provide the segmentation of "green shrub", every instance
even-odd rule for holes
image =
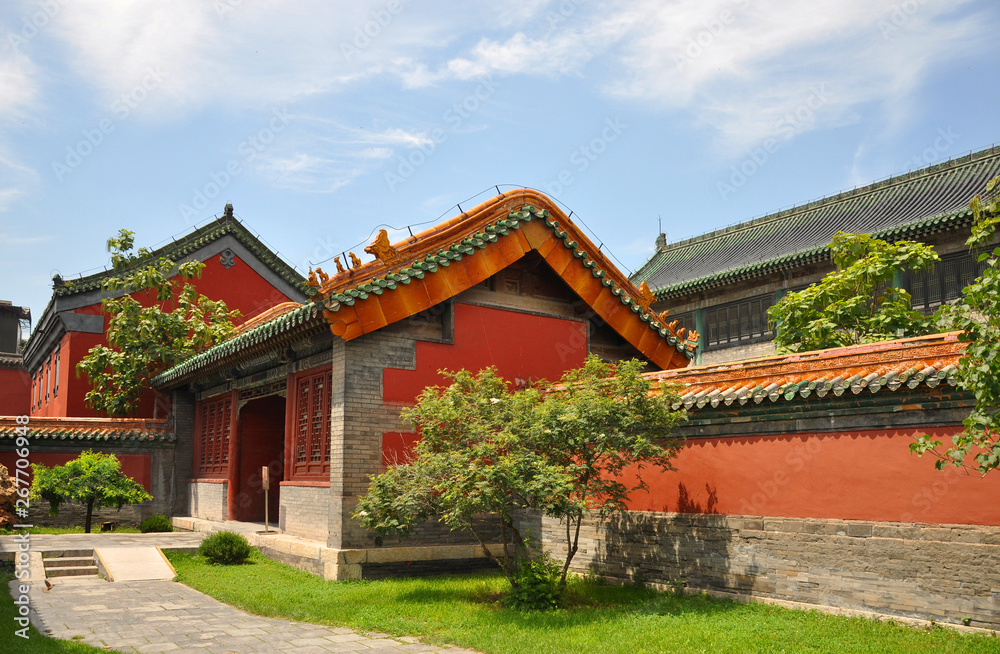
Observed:
[[[560,566],[552,560],[547,552],[543,552],[534,559],[522,561],[519,570],[513,575],[511,591],[504,598],[504,603],[509,607],[522,610],[548,610],[558,608],[562,600],[562,590],[560,586],[561,572]]]
[[[201,543],[198,552],[212,563],[219,564],[240,564],[245,562],[252,552],[252,548],[244,536],[233,532],[223,531],[212,534]]]
[[[161,514],[156,514],[141,522],[139,529],[142,533],[159,532],[173,532],[173,527],[170,519]]]

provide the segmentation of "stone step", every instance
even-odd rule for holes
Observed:
[[[58,568],[70,567],[89,566],[94,565],[94,558],[91,554],[90,556],[66,557],[43,559],[43,564],[46,570],[50,570]]]
[[[97,576],[99,570],[96,565],[82,566],[46,568],[46,577],[50,578],[72,576],[86,576],[88,575]]]
[[[43,559],[74,557],[93,557],[93,549],[72,549],[70,550],[66,550],[46,551],[42,552]]]

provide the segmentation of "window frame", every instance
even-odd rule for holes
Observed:
[[[296,376],[294,380],[294,391],[290,416],[291,422],[291,451],[288,455],[291,463],[290,480],[314,480],[329,481],[330,471],[331,409],[332,403],[332,367],[326,367],[322,369],[307,371]]]
[[[197,414],[195,478],[210,479],[227,479],[229,468],[229,446],[232,435],[232,419],[233,399],[231,394],[199,403]]]
[[[702,309],[704,322],[704,351],[712,351],[773,340],[775,334],[773,325],[767,316],[767,310],[775,304],[774,294],[763,294],[748,298],[716,305]],[[725,310],[725,321],[720,323],[719,314]],[[723,325],[725,329],[726,339],[722,341]],[[759,307],[755,312],[753,305],[759,302]],[[735,333],[735,338],[730,336],[731,331]],[[755,322],[757,327],[755,332]]]

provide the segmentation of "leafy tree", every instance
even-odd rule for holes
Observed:
[[[49,468],[42,464],[32,464],[33,477],[31,496],[34,500],[40,498],[49,502],[51,515],[56,515],[61,504],[66,501],[77,502],[86,505],[85,532],[90,534],[93,509],[112,506],[120,510],[122,506],[151,500],[152,496],[139,484],[122,472],[120,462],[115,455],[89,451],[81,452],[79,457],[59,466]]]
[[[964,355],[960,358],[957,375],[961,386],[973,394],[976,404],[964,422],[965,430],[952,437],[952,445],[942,451],[943,443],[923,436],[909,447],[919,455],[930,453],[937,457],[936,465],[940,470],[949,463],[984,475],[1000,465],[1000,347],[1000,267],[1000,248],[988,250],[1000,221],[1000,176],[988,182],[985,196],[976,195],[970,204],[976,219],[967,242],[974,251],[980,251],[979,261],[985,261],[987,266],[982,275],[963,290],[963,299],[942,309],[942,322],[944,326],[963,331],[959,338],[967,343]],[[966,463],[966,457],[971,455],[973,463]]]
[[[0,464],[0,529],[8,528],[17,522],[15,517],[16,503],[18,498],[17,485],[14,479],[10,476],[6,467]]]
[[[809,351],[932,333],[937,330],[937,318],[911,310],[911,297],[905,289],[892,287],[894,275],[905,270],[920,270],[940,260],[931,246],[910,241],[887,242],[867,235],[837,232],[830,246],[836,270],[802,291],[789,293],[768,310],[769,318],[778,325],[775,341],[779,353]]]
[[[103,282],[103,290],[110,295],[102,300],[103,311],[110,316],[106,337],[108,345],[96,345],[77,365],[77,374],[86,373],[92,387],[85,397],[89,406],[113,416],[134,414],[143,392],[151,387],[151,379],[161,372],[231,336],[234,329],[232,321],[240,312],[229,311],[224,301],[214,301],[198,293],[190,281],[201,274],[204,264],[195,260],[178,264],[164,257],[154,259],[148,249],[140,248],[133,253],[134,237],[132,232],[122,229],[117,238],[108,239],[114,273]]]
[[[487,544],[478,518],[489,513],[499,521],[503,551],[499,556],[488,553],[502,569],[517,596],[526,584],[552,589],[543,577],[546,570],[555,570],[555,585],[560,595],[565,588],[567,572],[578,549],[581,522],[593,510],[604,516],[624,511],[631,492],[648,487],[637,471],[648,465],[667,470],[682,441],[671,433],[685,415],[670,408],[675,396],[670,388],[653,396],[651,382],[640,375],[643,364],[635,360],[612,365],[591,356],[581,369],[568,372],[558,386],[544,391],[538,387],[513,392],[492,367],[475,375],[467,371],[445,373],[453,382],[446,388],[428,388],[402,416],[422,434],[411,458],[372,478],[368,493],[360,499],[355,515],[365,527],[380,532],[402,533],[435,516],[453,529],[470,531],[483,546]],[[564,520],[567,551],[566,559],[554,569],[518,528],[517,516],[525,510]]]

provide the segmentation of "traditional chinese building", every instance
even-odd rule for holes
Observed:
[[[445,382],[438,370],[494,366],[512,383],[559,378],[565,370],[578,367],[590,352],[612,360],[639,356],[656,369],[681,368],[690,362],[696,337],[664,323],[648,310],[652,295],[634,286],[548,198],[530,191],[512,190],[431,229],[390,246],[384,232],[367,250],[376,260],[344,267],[330,277],[320,270],[310,276],[310,302],[284,304],[244,325],[234,338],[160,375],[155,381],[160,390],[174,393],[178,507],[194,516],[220,520],[263,521],[262,468],[269,467],[271,511],[284,532],[324,541],[333,549],[364,549],[386,544],[349,517],[359,496],[366,491],[369,476],[385,469],[417,438],[398,416],[426,386]],[[464,538],[428,524],[410,544],[439,544]]]
[[[24,364],[21,348],[26,329],[30,326],[31,314],[27,308],[15,306],[9,301],[0,301],[0,414],[18,415],[27,413],[30,403],[31,381]]]
[[[15,460],[13,444],[16,434],[14,416],[29,415],[32,437],[31,462],[59,466],[86,449],[97,449],[117,454],[125,471],[155,496],[153,502],[142,505],[98,512],[103,519],[134,523],[154,513],[172,514],[175,510],[176,466],[174,456],[175,436],[169,401],[158,405],[151,391],[142,398],[136,416],[125,420],[103,417],[84,403],[90,380],[76,375],[75,366],[94,346],[106,343],[104,335],[109,319],[102,311],[103,282],[111,272],[103,272],[73,280],[54,277],[53,294],[21,354],[0,353],[0,400],[4,401],[0,421],[0,462],[10,468]],[[232,206],[227,205],[221,217],[150,253],[153,259],[163,257],[179,263],[193,260],[205,263],[201,277],[192,281],[199,292],[242,312],[237,322],[253,318],[278,304],[305,299],[305,279],[254,236],[234,215]],[[57,519],[47,517],[47,505],[31,507],[36,521],[66,525],[81,524],[79,507],[64,505]],[[0,304],[0,320],[14,309]]]
[[[867,233],[891,241],[906,239],[932,244],[943,260],[932,270],[900,275],[895,283],[911,292],[915,309],[928,311],[960,296],[963,288],[983,270],[965,245],[973,217],[968,205],[972,196],[985,190],[987,182],[1000,174],[1000,148],[995,147],[692,238],[668,244],[661,233],[655,254],[631,277],[634,283],[646,282],[656,296],[655,311],[669,310],[672,319],[703,335],[696,357],[698,363],[715,363],[774,354],[773,325],[769,324],[766,310],[788,292],[802,289],[816,282],[833,269],[828,246],[836,231]]]
[[[75,375],[76,364],[97,344],[107,344],[104,335],[110,318],[104,314],[101,302],[107,295],[102,284],[109,275],[119,273],[106,271],[68,281],[57,275],[53,280],[53,296],[41,315],[24,351],[24,363],[31,378],[30,415],[40,417],[97,417],[98,413],[86,405],[85,400],[89,379]],[[229,308],[239,310],[242,315],[237,322],[250,318],[277,304],[305,299],[301,287],[305,279],[256,238],[233,214],[232,205],[228,205],[221,217],[151,253],[151,259],[166,258],[176,262],[199,261],[205,264],[201,277],[192,281],[200,293],[216,300],[224,300]],[[151,392],[140,403],[137,417],[155,418],[157,411]],[[159,417],[165,417],[165,408],[159,407]]]
[[[699,332],[707,327],[709,342],[740,348],[765,342],[765,303],[830,268],[825,245],[836,228],[936,241],[946,262],[921,279],[900,280],[930,307],[970,271],[961,245],[970,220],[964,204],[997,170],[1000,153],[988,151],[895,179],[662,249],[630,282],[549,198],[527,189],[507,192],[428,230],[392,244],[383,231],[365,251],[371,259],[335,260],[336,272],[312,271],[300,289],[222,219],[185,239],[185,254],[204,248],[207,278],[224,279],[236,261],[265,280],[231,302],[249,316],[232,338],[157,376],[155,388],[172,399],[170,419],[119,421],[45,416],[45,403],[32,410],[33,455],[48,463],[90,446],[119,454],[130,474],[147,484],[156,500],[135,510],[141,518],[154,511],[216,521],[262,521],[266,509],[285,533],[321,542],[336,555],[316,570],[336,579],[372,575],[380,562],[434,562],[440,545],[463,545],[469,538],[428,522],[406,543],[368,533],[350,516],[370,477],[400,459],[417,437],[399,417],[425,387],[445,382],[438,370],[495,366],[513,385],[558,377],[593,353],[611,361],[635,356],[648,361],[653,381],[682,388],[676,405],[690,415],[675,470],[646,477],[652,491],[634,498],[628,516],[612,523],[590,523],[576,569],[667,584],[678,578],[704,590],[955,621],[968,617],[978,626],[1000,627],[995,560],[1000,553],[1000,513],[995,509],[1000,480],[937,472],[931,461],[908,453],[913,437],[925,433],[946,440],[961,429],[972,399],[956,385],[955,371],[963,347],[954,333],[842,349],[697,366]],[[32,375],[48,374],[52,353],[80,338],[99,338],[95,322],[96,278],[87,291],[57,292],[42,320],[48,328],[29,343]],[[556,523],[529,518],[526,525],[557,549]],[[0,462],[10,455],[14,418],[0,418]],[[707,345],[702,360],[749,352]],[[692,281],[669,281],[687,264]],[[786,251],[768,254],[778,241],[791,241]],[[813,237],[775,239],[780,230]],[[754,248],[762,248],[757,264],[746,259]]]

